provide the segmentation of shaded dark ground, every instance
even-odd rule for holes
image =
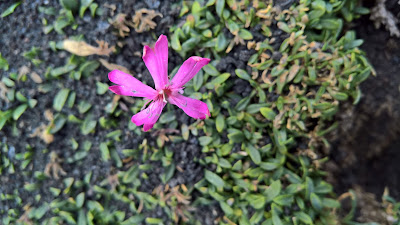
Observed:
[[[376,70],[376,77],[370,76],[361,86],[363,96],[359,104],[355,106],[349,104],[343,107],[339,117],[340,126],[331,139],[332,146],[331,155],[332,160],[326,164],[328,170],[333,172],[329,178],[334,185],[336,193],[340,194],[359,187],[363,190],[374,194],[379,202],[386,186],[389,190],[390,195],[400,201],[400,81],[400,38],[391,37],[388,31],[383,27],[376,29],[367,15],[354,23],[357,33],[357,37],[365,41],[361,47]],[[398,19],[400,7],[396,1],[388,1],[386,5]],[[375,3],[367,1],[367,6],[371,7]]]

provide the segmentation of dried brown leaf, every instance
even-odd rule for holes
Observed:
[[[155,28],[157,24],[153,21],[154,18],[158,16],[162,17],[164,16],[160,13],[156,12],[156,11],[143,8],[135,12],[135,14],[132,18],[132,23],[127,24],[134,28],[136,32],[140,33],[146,31],[148,31]]]
[[[111,25],[118,30],[118,34],[120,37],[124,37],[129,35],[130,30],[128,26],[126,26],[130,24],[131,23],[126,21],[126,14],[120,14],[122,13],[118,14],[117,15],[114,20],[110,21]]]
[[[105,67],[109,70],[111,71],[114,70],[119,70],[126,73],[131,74],[131,73],[126,67],[119,65],[111,63],[110,63],[107,61],[103,59],[99,59],[99,62]]]
[[[57,180],[59,179],[59,174],[63,175],[64,176],[67,174],[63,169],[60,164],[63,160],[59,158],[57,154],[55,152],[51,152],[50,155],[50,162],[46,164],[46,166],[44,172],[47,176],[52,177]]]
[[[22,76],[23,76],[29,73],[30,72],[30,68],[29,67],[24,65],[25,66],[20,67],[18,71],[18,75],[17,80],[20,80]]]
[[[0,81],[0,99],[2,99],[6,102],[9,102],[8,97],[7,99],[6,93],[7,93],[9,89],[7,87],[4,83]]]
[[[39,84],[43,82],[42,78],[40,77],[38,73],[34,72],[32,72],[31,74],[30,72],[30,77],[34,82]]]
[[[96,41],[99,46],[97,47],[92,46],[83,41],[76,41],[67,39],[63,41],[63,48],[67,51],[76,55],[81,56],[87,56],[96,54],[97,55],[103,55],[108,56],[115,50],[115,46],[109,47],[108,43],[104,41],[100,41],[98,40]]]

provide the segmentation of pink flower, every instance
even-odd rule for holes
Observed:
[[[121,95],[139,97],[143,97],[149,100],[144,107],[149,103],[148,108],[143,109],[138,113],[132,116],[131,121],[138,126],[144,125],[143,128],[145,132],[152,128],[158,119],[164,107],[168,102],[177,106],[183,110],[188,115],[196,119],[205,119],[210,113],[206,103],[181,95],[185,84],[195,76],[202,67],[210,62],[210,59],[193,56],[186,60],[173,78],[169,82],[168,77],[168,41],[166,35],[161,35],[155,44],[154,50],[146,45],[143,50],[143,59],[155,83],[155,90],[141,82],[132,76],[121,71],[117,70],[111,71],[108,76],[110,81],[119,85],[109,87],[110,90],[116,94]]]

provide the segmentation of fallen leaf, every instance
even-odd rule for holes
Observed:
[[[111,63],[110,63],[107,61],[103,59],[99,59],[99,62],[105,67],[109,70],[111,71],[114,70],[119,70],[126,73],[131,74],[131,73],[126,67],[119,65]]]
[[[30,73],[30,77],[34,82],[39,84],[43,82],[42,78],[35,72],[31,72],[33,73]]]
[[[120,14],[122,13],[118,14],[117,15],[114,20],[111,21],[110,24],[119,31],[118,34],[120,37],[124,37],[129,35],[130,30],[128,26],[126,25],[129,25],[129,22],[126,21],[126,14]]]
[[[154,29],[157,25],[153,20],[154,18],[158,16],[162,17],[164,16],[160,13],[156,12],[156,11],[143,8],[135,12],[135,14],[132,18],[132,23],[128,23],[128,25],[134,28],[136,32],[140,33],[145,31],[149,31],[150,29]]]
[[[63,41],[63,48],[67,51],[76,55],[81,56],[87,56],[96,54],[97,55],[104,55],[109,56],[115,49],[115,47],[113,46],[109,48],[109,44],[107,42],[103,41],[96,40],[96,43],[100,46],[96,47],[92,46],[83,41],[79,41],[69,40],[68,39]]]
[[[18,75],[17,80],[20,80],[22,76],[23,76],[29,73],[30,72],[30,68],[29,67],[24,65],[25,66],[20,67],[18,71]]]
[[[3,82],[0,82],[0,98],[4,100],[5,102],[9,102],[8,98],[7,98],[6,94],[8,91],[9,90]]]

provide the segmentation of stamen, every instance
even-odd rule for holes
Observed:
[[[167,103],[166,96],[165,98],[165,94],[163,94],[163,102],[166,103]]]
[[[134,94],[138,92],[136,90],[132,90],[132,91]]]

